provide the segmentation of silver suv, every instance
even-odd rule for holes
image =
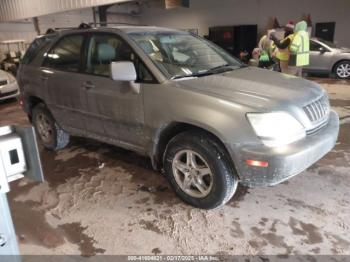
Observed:
[[[298,78],[245,66],[218,47],[204,39],[185,32],[170,29],[153,27],[120,26],[112,28],[81,29],[52,32],[35,40],[25,55],[19,70],[18,77],[24,109],[32,122],[43,145],[50,150],[62,149],[68,144],[70,135],[87,137],[135,151],[151,158],[154,169],[163,170],[171,185],[182,200],[196,207],[209,209],[224,205],[235,193],[238,183],[249,187],[275,185],[298,174],[320,159],[335,146],[339,129],[339,118],[330,108],[327,94],[318,84]]]

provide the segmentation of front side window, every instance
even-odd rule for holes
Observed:
[[[318,38],[318,41],[322,42],[322,43],[331,48],[337,48],[338,47],[335,43],[322,39]]]
[[[316,42],[312,41],[310,41],[310,51],[320,51],[320,49],[322,46]]]
[[[81,56],[83,45],[84,35],[69,35],[71,36],[66,36],[59,41],[53,48],[49,53],[45,54],[46,58],[44,64],[44,66],[60,70],[67,71],[75,72],[79,71],[80,67]]]
[[[128,44],[118,37],[114,35],[104,34],[96,34],[91,37],[88,46],[88,50],[86,68],[86,72],[90,74],[98,75],[103,76],[110,76],[110,66],[111,62],[116,61],[130,61],[134,62],[135,56],[132,50]]]
[[[91,37],[88,45],[88,49],[85,70],[85,72],[91,74],[99,76],[110,77],[110,66],[111,62],[125,61],[129,61],[134,63],[138,76],[138,81],[143,82],[153,82],[154,78],[147,68],[140,60],[134,52],[128,43],[116,35],[110,34],[96,34]]]
[[[219,67],[221,69],[229,67],[232,70],[241,67],[242,64],[223,50],[208,41],[184,32],[141,32],[139,33],[129,33],[130,36],[152,60],[163,73],[171,78],[178,78],[190,76],[196,76],[218,72]]]

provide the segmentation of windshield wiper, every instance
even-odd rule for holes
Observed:
[[[189,78],[201,77],[206,76],[213,74],[213,72],[210,72],[206,71],[201,73],[196,73],[188,75],[176,75],[170,78],[172,80],[176,79]]]
[[[234,70],[233,66],[229,64],[225,64],[215,67],[214,67],[205,71],[188,75],[176,75],[172,77],[171,76],[171,80],[185,78],[197,77],[201,77],[225,72]],[[242,68],[242,66],[241,66],[237,68]]]
[[[229,67],[230,65],[229,64],[225,64],[223,65],[217,66],[210,69],[207,71],[215,71],[220,69]]]
[[[215,74],[219,73],[223,73],[228,71],[232,71],[236,69],[240,68],[242,67],[237,67],[233,65],[227,64],[223,64],[225,65],[219,65],[221,66],[214,67],[208,70],[207,72],[215,73]]]

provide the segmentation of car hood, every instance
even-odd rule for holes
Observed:
[[[0,80],[8,80],[8,76],[6,72],[2,70],[0,70]]]
[[[324,90],[316,83],[300,78],[288,75],[270,71],[251,67],[247,67],[224,73],[186,80],[178,81],[177,84],[184,88],[218,97],[222,99],[253,108],[258,108],[262,111],[278,110],[290,105],[304,106],[320,97],[324,94]]]
[[[341,47],[343,48],[339,48],[339,51],[342,53],[350,53],[350,48]]]

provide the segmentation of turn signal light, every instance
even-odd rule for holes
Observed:
[[[270,165],[269,164],[268,162],[253,160],[246,160],[246,164],[250,166],[258,167],[262,167],[266,168]]]

